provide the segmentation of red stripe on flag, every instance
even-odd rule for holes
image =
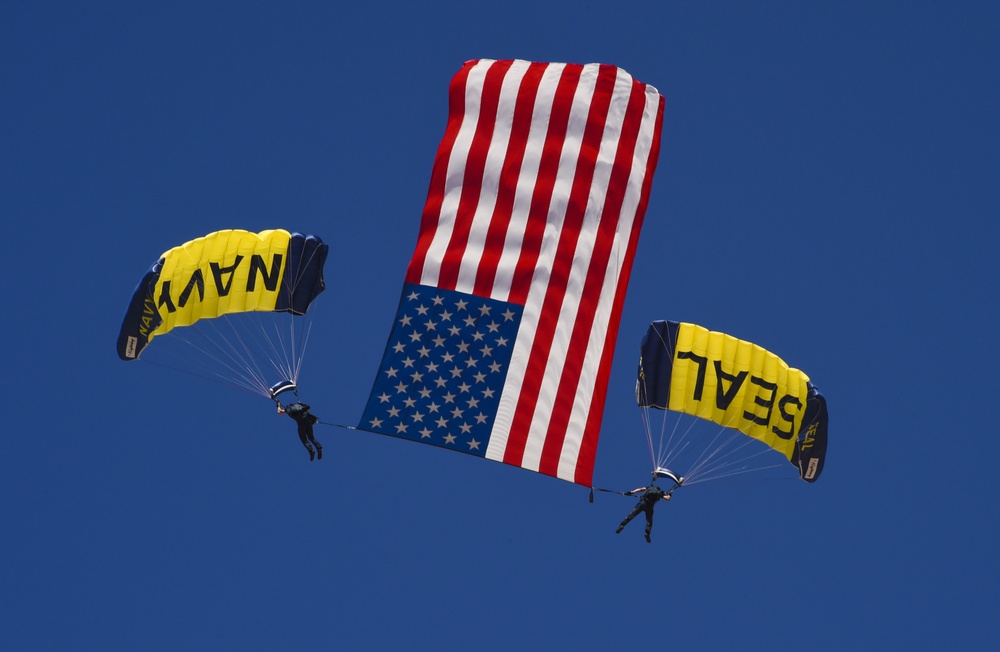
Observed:
[[[509,227],[525,152],[530,132],[534,106],[542,76],[547,64],[531,63],[521,81],[514,108],[510,138],[498,186],[496,203],[487,234],[480,266],[477,272],[473,293],[482,296],[491,296]]]
[[[632,265],[647,207],[652,182],[657,165],[660,148],[660,136],[665,102],[663,96],[659,96],[656,116],[643,184],[628,243],[625,259],[619,279],[606,336],[606,340],[594,388],[593,402],[588,415],[583,444],[578,457],[575,482],[587,486],[592,486],[592,477],[600,428],[603,416],[610,374],[623,307],[631,274]],[[644,95],[645,85],[633,81],[633,93]]]
[[[504,461],[521,465],[527,436],[535,411],[539,393],[549,361],[549,354],[556,331],[560,325],[559,320],[573,266],[573,262],[584,220],[598,155],[603,138],[606,118],[614,87],[616,73],[614,68],[601,66],[590,105],[564,219],[551,270],[549,280],[513,420]],[[574,399],[572,391],[568,397],[558,394],[555,399],[554,408],[565,402],[572,406]],[[567,359],[586,354],[586,340],[582,349],[570,348],[567,352]],[[560,450],[565,432],[561,432],[555,445]],[[540,472],[556,475],[554,469]]]
[[[511,282],[509,301],[521,305],[525,304],[537,264],[561,155],[564,143],[574,96],[583,67],[567,65],[559,79],[555,93],[531,202],[521,249]]]
[[[405,277],[406,283],[420,283],[427,254],[436,232],[446,187],[448,166],[454,146],[464,118],[466,89],[469,73],[478,62],[470,61],[463,66],[452,79],[449,92],[449,119],[434,161],[428,193],[423,212],[416,248]]]
[[[608,267],[614,250],[615,237],[621,218],[621,211],[627,191],[641,120],[625,120],[622,127],[611,176],[608,181],[606,197],[580,302],[577,319],[573,326],[569,351],[559,383],[558,391],[545,438],[539,471],[551,475],[556,474],[581,375],[595,316],[601,299]],[[642,88],[633,87],[626,109],[626,116],[642,115],[646,99]],[[599,421],[595,431],[584,430],[584,439],[599,436]],[[614,88],[613,77],[609,97]],[[600,409],[592,404],[590,410]]]
[[[474,135],[465,162],[462,189],[455,219],[455,226],[442,260],[437,286],[449,290],[455,289],[465,253],[476,210],[480,202],[485,165],[493,139],[500,96],[504,78],[513,61],[498,61],[490,66],[486,73],[480,103],[480,108]]]

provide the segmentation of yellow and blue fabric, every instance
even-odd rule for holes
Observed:
[[[178,327],[189,326],[202,319],[249,311],[290,312],[295,315],[304,315],[314,298],[324,289],[323,268],[329,247],[319,238],[276,229],[254,233],[243,230],[222,230],[195,239],[166,251],[145,275],[136,288],[124,317],[117,344],[118,356],[124,360],[136,359],[153,338]]]
[[[810,482],[819,477],[826,451],[827,417],[826,402],[804,372],[790,367],[776,355],[755,344],[690,323],[658,321],[651,324],[642,343],[636,393],[640,407],[661,409],[690,414],[728,428],[733,428],[779,452],[800,469],[800,476]]]

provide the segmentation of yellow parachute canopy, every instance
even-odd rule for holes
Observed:
[[[660,321],[652,323],[643,342],[636,390],[639,406],[686,413],[738,431],[776,450],[801,469],[803,479],[811,481],[818,477],[826,447],[826,401],[816,390],[805,373],[786,364],[776,355],[755,344],[690,323]],[[802,462],[808,462],[811,469],[802,468]],[[816,443],[817,430],[822,440]]]
[[[791,460],[796,435],[800,427],[808,393],[806,374],[790,367],[774,354],[757,345],[720,332],[714,332],[693,324],[682,323],[679,330],[671,377],[668,409],[679,411],[710,420],[722,426],[735,428],[779,451]]]
[[[138,285],[122,324],[118,345],[119,356],[124,360],[134,360],[152,339],[177,327],[189,326],[202,319],[249,311],[283,311],[298,315],[304,314],[312,300],[324,289],[323,266],[329,247],[318,238],[276,229],[254,233],[243,230],[222,230],[200,237],[166,251]]]
[[[163,322],[154,334],[163,334],[178,326],[188,326],[203,318],[211,318],[235,312],[274,311],[280,287],[278,281],[283,273],[290,234],[282,230],[268,230],[257,234],[245,231],[230,230],[212,233],[174,248],[164,254],[162,271],[153,292],[161,309]]]

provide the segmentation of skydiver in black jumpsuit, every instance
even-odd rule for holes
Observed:
[[[637,488],[625,493],[624,495],[635,495],[641,493],[639,502],[620,524],[615,533],[620,533],[627,524],[642,511],[646,516],[645,538],[647,542],[651,542],[650,534],[653,522],[653,511],[655,506],[661,499],[668,501],[671,499],[671,495],[655,485]]]
[[[317,458],[322,460],[322,446],[315,438],[313,432],[313,424],[318,423],[318,418],[309,412],[310,407],[300,402],[296,402],[283,407],[279,403],[277,408],[278,414],[286,414],[297,423],[297,429],[300,440],[310,454],[310,462]]]

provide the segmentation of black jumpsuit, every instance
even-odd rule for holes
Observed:
[[[635,517],[641,512],[645,512],[646,521],[645,534],[646,541],[651,541],[650,536],[653,520],[653,513],[656,503],[667,494],[660,488],[654,485],[645,488],[637,504],[621,523],[616,532],[621,532],[624,527]]]
[[[311,462],[317,454],[319,459],[322,459],[322,445],[315,439],[313,431],[313,424],[319,420],[309,412],[310,406],[297,402],[289,405],[285,408],[285,412],[297,423],[297,429],[300,440],[305,447],[309,452]],[[315,446],[315,453],[312,446]]]

